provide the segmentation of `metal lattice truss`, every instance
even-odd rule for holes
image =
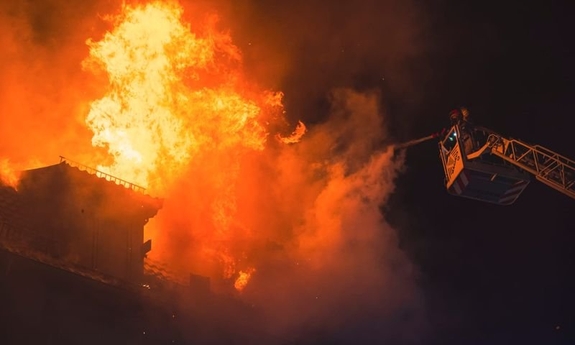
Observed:
[[[488,140],[488,144],[491,148],[491,153],[524,170],[534,175],[538,180],[555,189],[575,199],[575,162],[550,150],[538,145],[529,145],[517,140],[504,138],[496,134],[490,134]]]

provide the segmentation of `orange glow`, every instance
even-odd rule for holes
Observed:
[[[15,189],[17,188],[20,177],[20,171],[14,167],[6,160],[0,160],[0,183],[11,187]]]
[[[183,9],[174,2],[155,1],[142,5],[124,7],[121,15],[114,19],[115,28],[98,41],[88,40],[90,58],[84,61],[85,68],[93,70],[104,69],[109,79],[109,88],[106,95],[92,103],[86,121],[93,134],[92,145],[107,148],[114,161],[110,164],[100,164],[98,169],[147,188],[149,192],[162,195],[171,201],[151,226],[157,254],[162,248],[166,229],[174,226],[174,222],[187,223],[181,231],[203,234],[196,239],[197,260],[219,262],[222,279],[230,279],[236,272],[238,257],[245,254],[240,250],[232,253],[230,243],[239,236],[244,238],[249,230],[237,221],[237,185],[243,159],[251,153],[264,150],[268,135],[265,124],[283,112],[282,93],[258,90],[247,82],[241,72],[242,57],[229,35],[216,30],[217,18],[210,17],[193,29],[181,19]],[[306,130],[301,121],[292,136],[280,139],[286,143],[297,143]],[[192,182],[191,190],[180,189]],[[243,288],[249,279],[249,275],[240,284]],[[155,259],[167,259],[159,253]],[[206,268],[196,267],[201,272]]]
[[[255,269],[251,268],[245,271],[239,271],[239,275],[234,284],[235,289],[241,292],[247,285],[248,284],[252,274],[255,272]]]

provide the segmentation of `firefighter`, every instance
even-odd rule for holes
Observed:
[[[472,122],[470,121],[469,110],[465,107],[461,107],[451,111],[449,114],[452,125],[462,125]]]
[[[450,113],[450,119],[453,126],[458,125],[461,136],[461,140],[463,144],[463,148],[466,154],[468,154],[474,151],[476,146],[474,141],[473,134],[473,129],[469,121],[469,113],[468,109],[464,107],[460,107],[460,108],[452,110]]]
[[[469,122],[470,120],[469,114],[469,110],[466,108],[461,106],[460,111],[462,115],[462,120],[465,122]]]

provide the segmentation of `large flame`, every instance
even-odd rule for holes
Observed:
[[[251,149],[262,150],[267,134],[258,121],[261,111],[260,106],[254,101],[237,92],[241,83],[238,70],[228,69],[229,65],[240,61],[240,55],[228,36],[214,32],[215,21],[209,21],[202,36],[195,35],[180,19],[182,9],[174,3],[166,3],[157,1],[144,6],[126,7],[123,14],[117,18],[117,27],[98,42],[88,41],[92,62],[99,63],[109,73],[110,89],[106,96],[92,104],[87,120],[89,126],[94,132],[93,145],[106,146],[114,157],[113,165],[102,168],[139,184],[157,188],[155,177],[176,173],[201,150],[217,148],[222,149],[240,146]],[[278,95],[268,94],[270,105]]]
[[[124,7],[122,14],[114,19],[115,28],[98,41],[88,40],[91,58],[85,61],[86,68],[104,68],[109,78],[109,90],[104,97],[92,103],[87,119],[88,126],[94,133],[92,144],[107,148],[113,159],[113,163],[100,165],[99,169],[148,188],[152,193],[167,194],[183,176],[199,176],[196,187],[186,193],[200,195],[209,206],[207,213],[188,211],[196,228],[187,230],[204,233],[200,250],[209,258],[218,260],[223,266],[223,278],[230,279],[235,275],[238,258],[230,254],[226,244],[233,236],[231,227],[243,227],[234,223],[236,208],[235,190],[242,157],[249,153],[263,150],[269,133],[262,124],[282,112],[282,94],[255,90],[244,79],[241,72],[241,55],[228,34],[216,30],[217,18],[211,17],[193,30],[181,20],[182,8],[175,2],[156,1],[143,5]],[[279,139],[287,143],[297,142],[306,130],[301,122],[292,136]],[[239,273],[237,288],[242,289],[247,283],[252,269],[247,267],[245,272]],[[185,205],[169,203],[165,206],[177,208],[184,212]],[[182,204],[190,201],[175,198]]]

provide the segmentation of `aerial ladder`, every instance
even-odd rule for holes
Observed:
[[[394,149],[402,149],[434,139],[439,139],[439,153],[445,176],[445,186],[449,194],[453,195],[501,205],[509,205],[514,203],[531,181],[531,177],[568,196],[575,199],[575,162],[559,154],[539,145],[531,145],[516,139],[507,138],[491,130],[474,125],[464,120],[459,120],[451,128],[432,135],[397,145]]]

